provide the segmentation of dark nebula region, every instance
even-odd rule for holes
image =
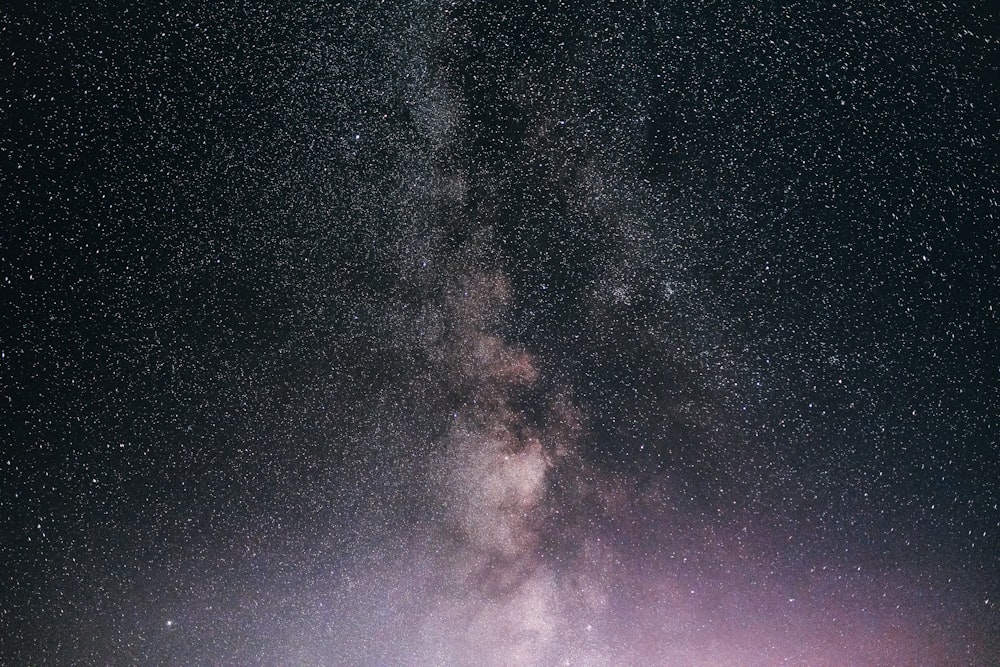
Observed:
[[[1000,308],[996,12],[984,2],[823,3],[378,1],[6,3],[0,11],[0,323],[0,665],[359,666],[990,666],[1000,664]]]

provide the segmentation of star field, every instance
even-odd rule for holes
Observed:
[[[0,245],[0,663],[42,665],[994,665],[1000,655],[1000,445],[1000,347],[994,39],[984,7],[913,0],[889,9],[856,2],[730,8],[701,3],[490,3],[421,1],[401,3],[168,3],[18,6],[0,11],[0,218],[7,223]]]

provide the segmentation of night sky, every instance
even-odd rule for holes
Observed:
[[[263,2],[7,3],[0,15],[0,665],[717,666],[1000,665],[1000,257],[996,22],[987,2],[822,3],[582,2]]]

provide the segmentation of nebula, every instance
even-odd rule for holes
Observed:
[[[414,648],[421,664],[535,664],[551,658],[558,638],[564,633],[562,611],[565,604],[556,575],[542,557],[543,533],[552,470],[565,462],[572,443],[560,442],[557,430],[531,424],[517,406],[518,395],[537,381],[539,372],[530,353],[504,342],[489,326],[508,300],[509,285],[501,275],[484,275],[463,279],[451,311],[457,316],[446,353],[466,403],[454,416],[454,424],[445,439],[431,494],[440,507],[438,524],[431,526],[434,554],[430,571],[434,593],[423,599],[411,626],[418,629]]]

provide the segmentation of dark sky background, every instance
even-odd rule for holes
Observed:
[[[423,2],[165,3],[17,3],[0,10],[0,439],[0,664],[30,665],[995,665],[1000,658],[1000,320],[996,31],[985,3],[768,3],[761,8],[699,2]]]

